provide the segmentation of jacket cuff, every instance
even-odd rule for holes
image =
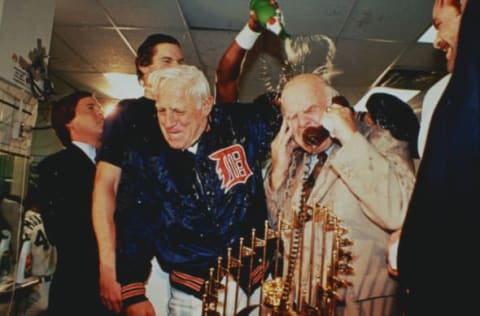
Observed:
[[[138,283],[133,283],[122,286],[121,290],[122,298],[123,303],[124,307],[127,307],[136,303],[137,303],[148,300],[145,294],[145,284],[141,282],[136,282]]]

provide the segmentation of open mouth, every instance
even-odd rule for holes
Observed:
[[[312,127],[307,127],[304,131],[302,136],[305,143],[306,144],[311,147],[314,147],[318,146],[323,143],[324,140],[329,137],[329,133],[327,129],[326,129],[322,126],[310,126]]]

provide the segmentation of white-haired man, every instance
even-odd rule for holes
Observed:
[[[152,307],[144,293],[144,281],[148,273],[148,264],[151,257],[155,256],[170,275],[171,287],[169,315],[192,315],[201,313],[204,282],[208,277],[209,269],[216,266],[218,257],[225,256],[227,249],[236,247],[240,237],[250,237],[252,228],[256,229],[258,234],[262,234],[267,216],[261,171],[262,163],[269,153],[270,145],[280,123],[280,112],[275,105],[247,104],[218,104],[214,106],[208,83],[203,73],[194,66],[181,65],[153,72],[148,79],[156,96],[157,117],[161,132],[161,141],[156,155],[145,155],[130,148],[122,163],[123,167],[122,178],[119,187],[116,213],[118,243],[117,260],[118,276],[122,286],[124,302],[127,315],[151,315]],[[267,265],[256,260],[256,269],[266,269]]]

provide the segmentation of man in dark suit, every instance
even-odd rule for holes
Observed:
[[[62,98],[53,104],[51,115],[51,125],[65,148],[45,158],[38,166],[39,179],[38,183],[40,210],[44,219],[47,235],[51,242],[56,246],[58,255],[57,264],[50,290],[49,299],[49,315],[90,315],[101,316],[110,314],[100,301],[98,286],[98,254],[91,219],[91,199],[95,169],[95,157],[96,149],[99,145],[104,119],[100,105],[96,101],[89,92],[78,91]]]
[[[406,289],[407,315],[470,315],[478,313],[478,292],[470,288],[478,286],[480,277],[474,266],[469,266],[469,256],[478,246],[478,221],[480,182],[480,43],[478,39],[478,22],[480,18],[480,1],[468,1],[463,12],[465,2],[436,0],[434,11],[434,23],[439,28],[445,23],[435,12],[441,12],[444,7],[456,2],[457,13],[462,15],[456,54],[452,76],[448,85],[434,112],[427,138],[426,146],[418,172],[417,179],[400,239],[398,257],[399,277],[402,284]],[[452,57],[447,45],[443,48],[447,54],[447,59]]]

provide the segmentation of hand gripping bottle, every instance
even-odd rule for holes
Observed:
[[[250,0],[250,9],[254,11],[260,24],[268,30],[279,36],[283,40],[290,37],[290,36],[285,30],[283,23],[282,14],[280,9],[275,7],[271,4],[269,0]]]

